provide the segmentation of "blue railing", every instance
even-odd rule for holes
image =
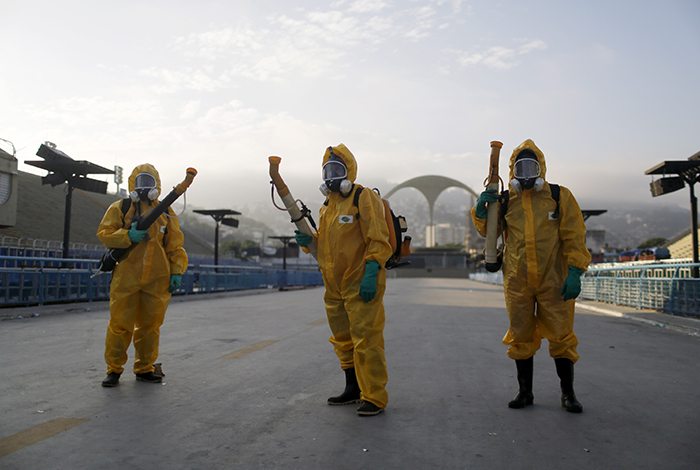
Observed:
[[[621,265],[601,267],[591,266],[581,279],[582,291],[579,299],[595,301],[644,309],[658,310],[665,313],[700,317],[700,279],[691,277],[693,268],[700,267],[700,264],[684,263],[658,263]],[[503,284],[502,272],[492,273],[485,272],[470,273],[469,278],[473,280],[495,284]]]
[[[634,307],[640,309],[652,309],[679,315],[700,316],[700,279],[691,277],[692,269],[700,266],[700,264],[684,263],[673,264],[672,263],[620,266],[600,268],[591,267],[582,278],[582,292],[579,298]]]
[[[0,255],[0,306],[13,306],[51,303],[105,300],[109,298],[110,273],[92,277],[99,263],[97,260],[75,259],[10,257]],[[185,295],[251,289],[274,288],[284,288],[294,286],[315,286],[322,285],[321,273],[315,269],[304,270],[294,269],[284,270],[262,267],[191,265],[183,277],[183,285],[174,295]]]

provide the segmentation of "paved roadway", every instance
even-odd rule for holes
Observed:
[[[247,295],[219,295],[172,303],[161,337],[161,357],[167,378],[163,385],[138,383],[126,372],[119,388],[103,389],[102,347],[107,318],[105,304],[58,306],[3,311],[5,318],[15,312],[37,313],[41,316],[0,321],[0,469],[441,469],[697,469],[700,461],[700,367],[700,338],[679,330],[578,309],[576,324],[582,358],[576,369],[576,391],[585,408],[583,415],[568,414],[560,408],[557,375],[545,349],[535,358],[535,407],[511,411],[505,404],[516,392],[515,369],[500,341],[507,324],[500,287],[462,280],[432,279],[393,279],[387,293],[386,349],[389,367],[390,406],[385,414],[365,419],[355,415],[354,406],[328,407],[325,398],[342,390],[343,377],[329,343],[319,289]]]

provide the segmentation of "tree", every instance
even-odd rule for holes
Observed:
[[[648,248],[665,245],[667,243],[667,239],[660,237],[654,237],[656,238],[651,238],[647,240],[640,244],[637,248],[641,249]]]
[[[243,240],[231,239],[225,241],[222,245],[222,252],[227,253],[232,252],[236,258],[246,259],[249,255],[250,248],[258,248],[258,242],[251,240]]]

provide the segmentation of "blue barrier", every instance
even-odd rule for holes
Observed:
[[[108,300],[111,277],[109,273],[92,277],[99,263],[97,260],[82,259],[34,258],[0,256],[0,307],[65,302]],[[319,270],[281,270],[262,267],[194,265],[189,267],[183,278],[182,286],[173,295],[185,295],[251,289],[276,288],[283,288],[291,286],[318,286],[324,284]]]
[[[582,279],[582,290],[580,298],[602,302],[634,307],[640,309],[652,309],[671,314],[694,316],[700,316],[700,279],[691,277],[692,268],[700,266],[700,264],[686,263],[663,263],[599,268],[591,266]]]
[[[656,310],[671,314],[700,317],[700,279],[691,277],[692,268],[700,266],[700,264],[685,263],[656,263],[621,265],[606,267],[591,266],[581,279],[582,289],[579,299],[589,300],[644,309]],[[495,273],[479,272],[470,274],[469,279],[496,284],[503,284],[502,272]]]

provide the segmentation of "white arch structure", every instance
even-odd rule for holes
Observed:
[[[433,218],[435,202],[441,193],[447,189],[454,187],[461,188],[471,194],[472,198],[472,206],[478,194],[468,186],[455,179],[443,176],[435,175],[425,175],[410,179],[399,184],[384,196],[388,198],[400,189],[407,188],[412,188],[416,189],[423,194],[428,203],[429,209],[429,224],[426,236],[426,246],[431,247],[435,246],[435,227]]]

